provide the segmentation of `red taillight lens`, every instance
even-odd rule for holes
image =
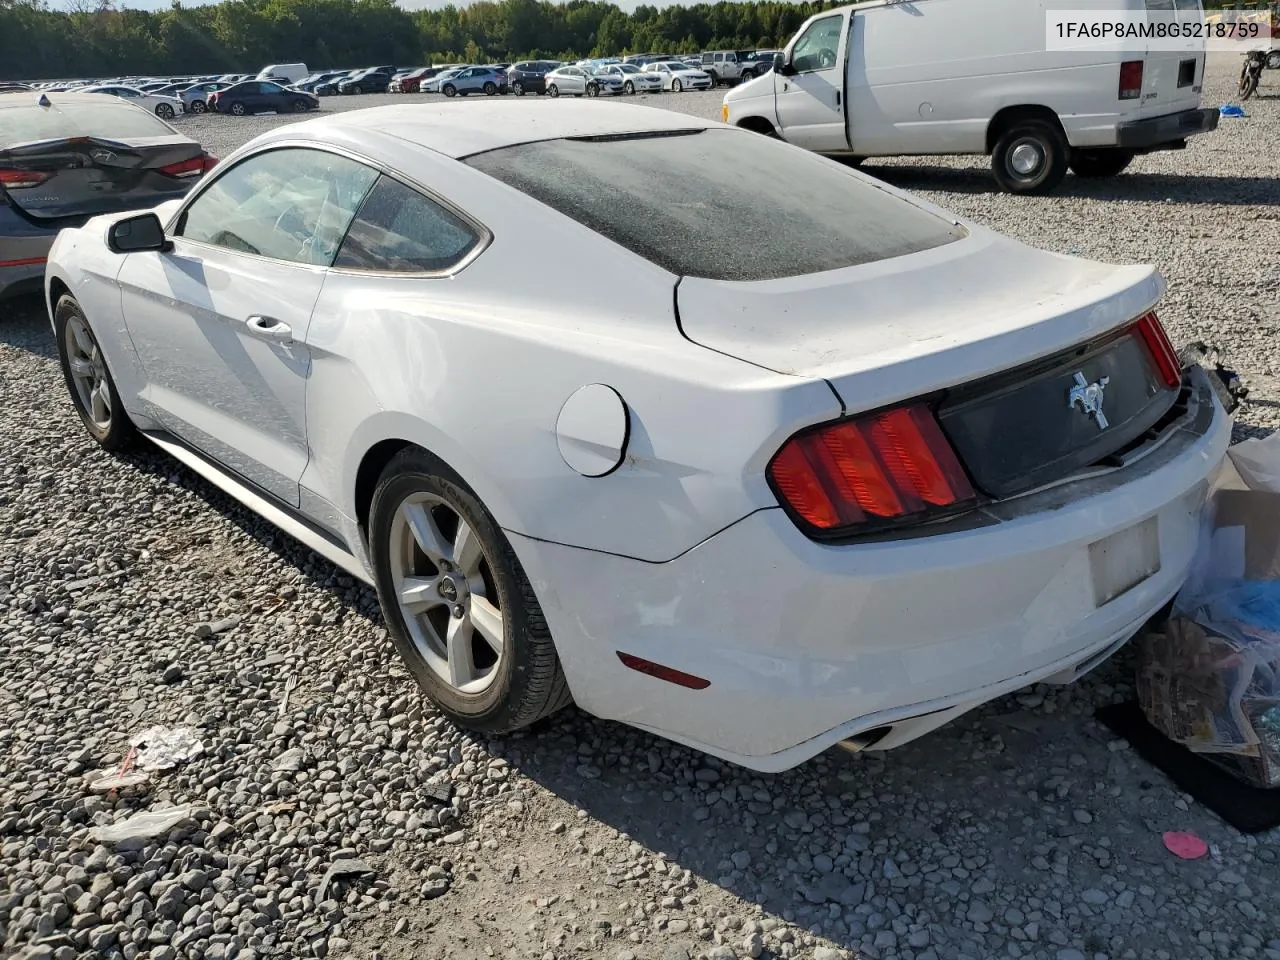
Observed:
[[[1155,312],[1149,311],[1137,321],[1133,328],[1143,340],[1165,385],[1171,387],[1180,386],[1182,378],[1181,364],[1174,348]]]
[[[1142,89],[1144,64],[1141,60],[1121,62],[1120,69],[1119,88],[1118,95],[1121,100],[1140,99]]]
[[[220,158],[211,154],[206,153],[203,157],[203,172],[208,172],[214,168],[220,161]]]
[[[202,175],[206,170],[206,156],[202,155],[191,159],[173,163],[159,168],[159,172],[172,177],[185,179]]]
[[[832,424],[791,437],[769,465],[769,476],[778,494],[803,522],[819,531],[828,532],[864,524],[918,520],[934,510],[952,508],[975,499],[973,488],[931,412],[924,404],[914,404]]]
[[[48,180],[53,174],[49,172],[0,168],[0,186],[9,189],[27,188],[37,186]]]

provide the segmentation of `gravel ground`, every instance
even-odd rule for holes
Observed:
[[[1095,707],[1130,694],[1131,657],[1124,653],[1074,687],[1025,689],[889,755],[829,753],[786,775],[758,776],[572,709],[527,734],[486,742],[459,733],[423,703],[388,647],[372,594],[157,453],[116,459],[92,447],[68,405],[39,302],[0,305],[0,430],[19,451],[0,460],[0,605],[4,642],[0,698],[0,953],[35,960],[303,957],[472,958],[901,958],[905,960],[1280,957],[1280,833],[1242,837],[1193,804],[1090,718]],[[1112,183],[1075,183],[1050,198],[1013,198],[997,193],[981,158],[868,163],[868,171],[1033,244],[1107,260],[1156,262],[1171,284],[1161,312],[1175,339],[1216,343],[1254,391],[1239,417],[1239,434],[1265,434],[1277,425],[1280,252],[1280,91],[1273,82],[1248,112],[1182,152],[1142,158]],[[94,776],[119,769],[133,735],[154,724],[191,727],[203,751],[137,786],[95,793]],[[190,118],[183,124],[217,153],[286,118]],[[1171,858],[1159,838],[1165,829],[1195,830],[1212,844],[1212,856],[1189,863]],[[719,97],[688,93],[639,99],[714,117]],[[1238,60],[1213,62],[1205,103],[1228,101]],[[326,111],[387,102],[387,98],[326,99]],[[145,833],[133,814],[177,810]]]

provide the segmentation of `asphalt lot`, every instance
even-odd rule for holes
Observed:
[[[386,642],[373,595],[156,453],[116,459],[93,448],[70,410],[39,301],[0,304],[0,427],[11,448],[0,461],[0,877],[0,952],[36,960],[302,957],[686,959],[696,957],[1117,960],[1280,958],[1280,831],[1244,838],[1195,805],[1091,718],[1096,707],[1131,695],[1131,655],[1125,651],[1074,687],[1021,690],[895,752],[854,756],[834,751],[784,775],[752,775],[628,728],[567,711],[528,734],[484,742],[460,734],[424,707]],[[1280,77],[1269,71],[1246,119],[1229,120],[1182,152],[1144,156],[1111,182],[1068,181],[1050,198],[999,194],[982,158],[907,158],[866,164],[866,171],[1005,233],[1064,254],[1158,265],[1170,285],[1160,312],[1176,344],[1198,339],[1217,346],[1253,391],[1238,418],[1237,436],[1267,434],[1280,420]],[[130,734],[153,723],[192,725],[206,745],[203,755],[155,779],[142,798],[86,795],[83,773],[120,763]],[[194,823],[136,854],[113,852],[89,839],[89,827],[164,802],[195,804]],[[222,155],[263,130],[297,117],[183,117],[179,126]],[[640,96],[633,101],[718,118],[720,93]],[[1203,860],[1177,861],[1160,844],[1164,830],[1195,830],[1213,846]],[[1213,59],[1204,103],[1229,102],[1239,60]],[[373,873],[319,892],[330,863],[360,857]],[[325,98],[324,111],[439,98],[435,96]],[[197,627],[234,614],[237,626],[207,638]]]

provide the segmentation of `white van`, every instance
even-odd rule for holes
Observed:
[[[1218,110],[1200,108],[1205,57],[1203,40],[1180,40],[1177,51],[1046,50],[1046,10],[1067,7],[1138,11],[1159,10],[1182,21],[1202,18],[1199,0],[1071,0],[871,0],[815,15],[805,22],[777,61],[774,71],[730,90],[723,99],[724,122],[774,136],[818,152],[855,158],[902,155],[989,154],[999,185],[1012,192],[1047,192],[1059,184],[1069,166],[1078,176],[1110,176],[1120,173],[1137,153],[1185,147],[1187,137],[1216,129]]]
[[[309,76],[310,72],[305,63],[287,63],[283,64],[273,64],[265,66],[259,73],[256,79],[266,79],[270,77],[277,77],[285,79],[291,84],[295,84]]]

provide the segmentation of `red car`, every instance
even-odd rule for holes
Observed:
[[[444,68],[436,67],[425,67],[416,69],[401,77],[394,79],[389,87],[389,92],[397,93],[419,93],[422,80],[436,76]]]

